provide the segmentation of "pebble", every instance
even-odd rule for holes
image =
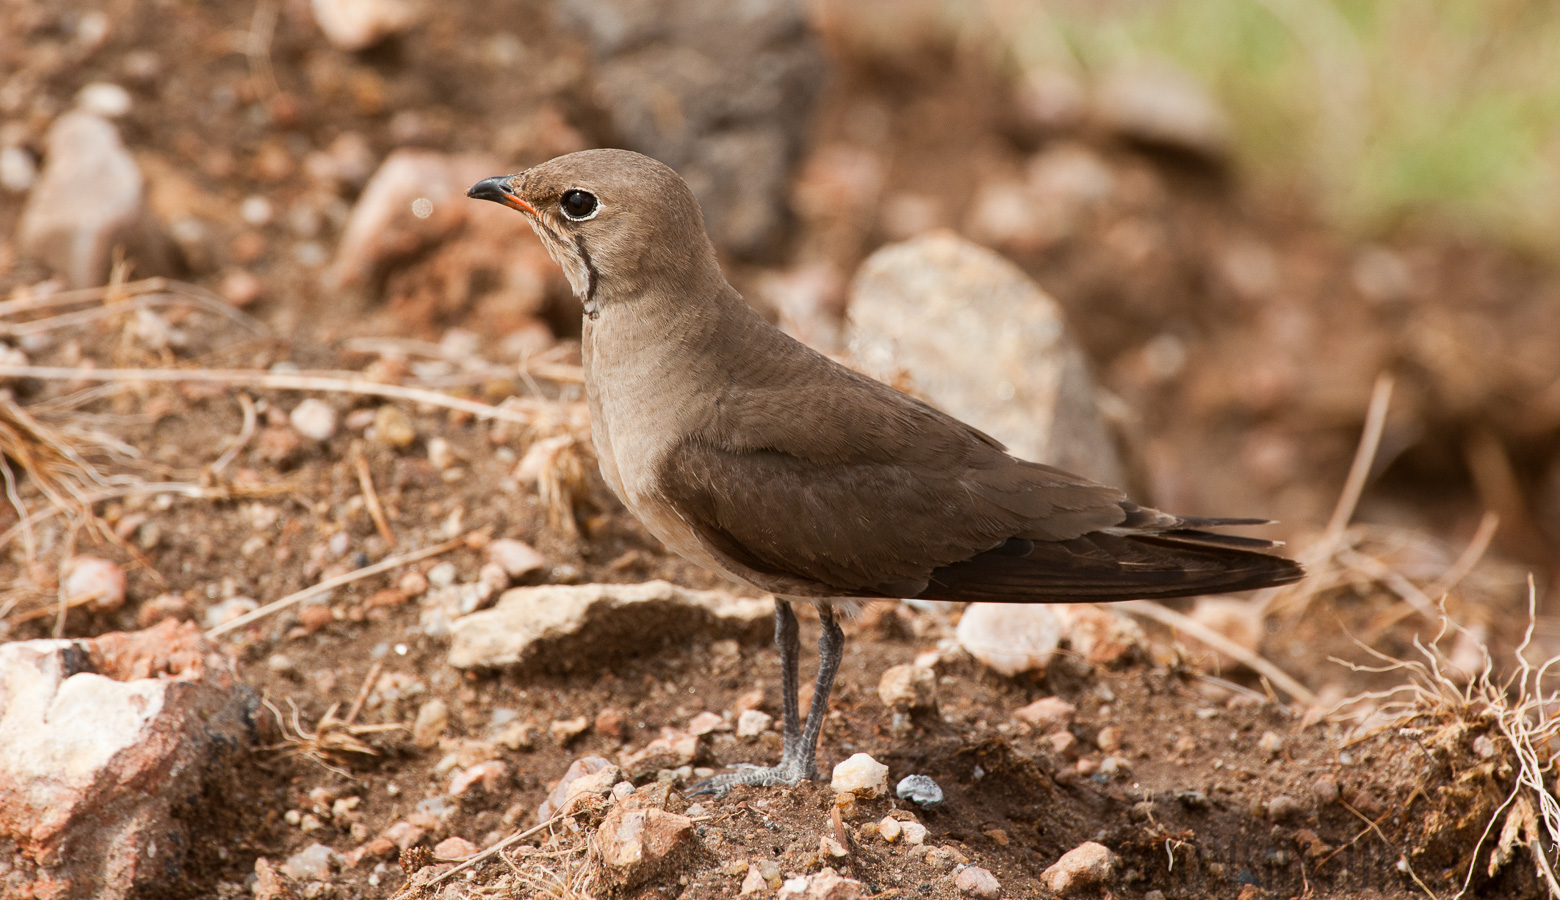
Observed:
[[[988,667],[1004,675],[1012,676],[1027,672],[1043,673],[1059,644],[1062,635],[1060,621],[1047,605],[1039,604],[1005,604],[975,603],[966,609],[956,629],[956,638],[960,646],[973,657]]]
[[[1100,749],[1108,753],[1112,753],[1120,749],[1122,745],[1122,729],[1117,726],[1107,726],[1098,733],[1096,743]]]
[[[841,876],[832,868],[827,867],[814,874],[797,876],[783,882],[775,900],[862,900],[866,895],[865,887],[861,882]]]
[[[393,842],[398,849],[403,851],[420,843],[426,835],[426,830],[403,819],[394,823],[385,830],[382,836]]]
[[[1079,753],[1077,738],[1069,731],[1061,730],[1050,734],[1047,738],[1054,752],[1063,759],[1070,760],[1076,759]]]
[[[967,863],[968,859],[959,851],[955,848],[950,846],[932,847],[925,850],[923,859],[927,865],[940,871],[949,871],[961,864]]]
[[[545,821],[566,802],[570,785],[578,779],[610,768],[614,769],[619,768],[610,761],[601,757],[588,756],[577,759],[571,763],[560,780],[553,788],[546,799],[539,805],[537,812],[538,821]]]
[[[730,727],[719,714],[709,711],[704,711],[693,717],[689,722],[686,728],[687,733],[696,736],[706,735],[718,731],[730,731]]]
[[[610,811],[596,831],[596,847],[605,879],[620,891],[631,889],[652,880],[675,880],[675,871],[686,863],[697,840],[694,823],[690,818],[655,808],[630,808],[620,805]]]
[[[1127,65],[1107,73],[1097,89],[1094,100],[1095,115],[1104,127],[1128,139],[1162,146],[1217,161],[1227,156],[1231,140],[1232,128],[1227,114],[1202,85],[1182,71],[1163,62]]]
[[[501,760],[487,760],[457,772],[451,779],[447,793],[453,796],[463,795],[474,785],[479,785],[490,794],[495,793],[500,781],[507,776],[509,771],[506,763]]]
[[[258,608],[258,602],[251,598],[240,596],[231,598],[208,608],[203,618],[204,625],[208,630],[231,621]]]
[[[417,20],[417,6],[407,0],[312,0],[310,6],[315,20],[324,36],[339,49],[347,51],[364,50],[395,34],[405,31]]]
[[[225,301],[236,308],[244,308],[259,300],[264,294],[264,286],[260,279],[246,270],[236,269],[227,273],[221,281],[218,292]]]
[[[886,843],[893,843],[897,841],[902,833],[902,825],[899,820],[891,816],[887,816],[880,821],[878,827],[878,833]]]
[[[318,442],[326,441],[335,434],[337,427],[337,416],[334,408],[329,404],[317,398],[308,398],[299,403],[289,415],[289,420],[295,430],[302,436]]]
[[[1268,817],[1277,824],[1289,824],[1304,818],[1307,813],[1305,806],[1298,801],[1285,795],[1278,795],[1269,800],[1267,807]]]
[[[78,107],[86,112],[109,119],[122,117],[130,112],[133,102],[130,93],[120,85],[109,82],[90,82],[77,93],[75,100]]]
[[[330,878],[332,861],[336,854],[330,847],[320,843],[314,843],[289,857],[280,867],[282,873],[298,881],[324,881]]]
[[[739,891],[740,896],[746,896],[768,890],[770,886],[760,870],[757,866],[750,866],[747,870]]]
[[[1257,747],[1271,760],[1281,752],[1283,746],[1282,740],[1274,731],[1266,731],[1258,738]]]
[[[638,779],[655,774],[663,770],[671,770],[690,765],[698,753],[699,740],[697,736],[671,728],[663,728],[659,736],[641,749],[623,757],[622,765],[632,778]]]
[[[278,872],[275,866],[267,858],[259,857],[255,863],[256,879],[253,888],[254,900],[296,900],[297,896],[288,880]]]
[[[417,437],[416,431],[409,418],[400,408],[393,405],[383,405],[376,410],[374,422],[375,437],[380,442],[396,448],[403,448],[410,445]]]
[[[1064,897],[1080,896],[1107,886],[1114,876],[1116,865],[1115,855],[1103,845],[1090,841],[1082,844],[1066,853],[1054,864],[1042,872],[1041,881],[1049,890]]]
[[[1000,884],[990,870],[977,866],[968,866],[960,871],[955,878],[955,885],[962,894],[982,900],[994,900],[1001,895]]]
[[[433,850],[434,857],[439,860],[458,861],[466,859],[480,852],[480,848],[470,841],[462,837],[452,836],[438,843]]]
[[[1121,660],[1136,648],[1147,644],[1147,636],[1140,626],[1130,618],[1113,610],[1092,604],[1068,604],[1054,606],[1053,611],[1061,621],[1070,649],[1089,663],[1095,665],[1111,665]]]
[[[936,675],[931,669],[911,664],[903,664],[891,667],[885,671],[878,684],[878,694],[884,705],[895,712],[906,713],[916,710],[934,708],[936,704]]]
[[[549,726],[549,733],[557,740],[560,745],[566,745],[587,731],[590,725],[589,719],[583,715],[565,720],[554,720]]]
[[[900,799],[912,802],[923,809],[929,810],[940,806],[944,799],[943,791],[935,781],[928,776],[915,774],[907,776],[898,783],[895,790],[896,796]]]
[[[910,845],[920,845],[924,843],[928,834],[926,826],[918,822],[910,821],[901,822],[901,829],[905,842]]]
[[[773,722],[773,717],[768,714],[756,709],[748,709],[741,712],[737,719],[736,733],[739,738],[754,738],[769,730]]]
[[[433,587],[441,589],[450,587],[455,581],[458,576],[458,571],[452,562],[441,562],[431,568],[427,574],[428,583]]]
[[[1318,804],[1324,806],[1329,805],[1337,801],[1342,793],[1337,779],[1331,775],[1322,775],[1312,784],[1312,792]]]
[[[511,538],[499,538],[489,544],[486,551],[489,561],[499,566],[512,579],[518,580],[547,567],[547,561],[545,557],[524,541]]]
[[[1014,711],[1012,715],[1014,719],[1032,726],[1043,733],[1067,728],[1071,723],[1076,711],[1075,705],[1057,697],[1046,697],[1035,701]]]
[[[609,739],[622,742],[628,735],[628,722],[627,715],[623,710],[611,707],[605,707],[598,712],[594,722],[594,728],[597,733]]]
[[[125,573],[121,567],[111,561],[95,557],[77,556],[67,561],[64,582],[64,593],[70,599],[91,597],[90,605],[94,610],[107,611],[119,608],[125,601],[127,582]]]
[[[419,709],[412,730],[413,741],[419,748],[428,749],[437,745],[449,723],[449,712],[447,704],[443,700],[435,698],[424,703]]]
[[[12,192],[23,193],[29,190],[37,180],[38,168],[33,156],[24,148],[12,146],[0,147],[0,185]]]
[[[889,768],[878,762],[866,753],[856,753],[834,767],[830,787],[836,793],[852,793],[860,797],[870,798],[886,795],[888,788],[887,779]]]

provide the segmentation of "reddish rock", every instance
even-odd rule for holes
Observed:
[[[1116,857],[1109,849],[1100,844],[1090,841],[1082,844],[1063,855],[1060,859],[1041,874],[1041,882],[1051,891],[1064,897],[1080,896],[1107,887],[1115,875]]]
[[[1012,717],[1041,731],[1049,732],[1065,728],[1070,725],[1077,708],[1074,705],[1057,697],[1046,697],[1035,701],[1014,711]]]
[[[634,779],[653,775],[661,769],[673,769],[692,763],[697,756],[699,740],[697,736],[671,728],[663,728],[660,736],[641,749],[624,757],[621,761],[622,768]]]
[[[569,796],[569,788],[577,779],[611,768],[618,768],[610,761],[600,757],[584,757],[574,761],[566,771],[562,779],[556,784],[546,800],[539,805],[537,812],[538,822],[545,822],[562,806]]]
[[[113,900],[135,892],[156,893],[159,881],[180,877],[180,850],[191,842],[173,811],[200,792],[205,774],[223,753],[247,746],[251,739],[246,713],[248,695],[228,665],[192,624],[169,621],[143,632],[109,634],[90,640],[37,640],[0,645],[0,795],[0,841],[11,857],[0,861],[0,895]]]
[[[665,881],[690,855],[696,842],[693,822],[690,818],[654,808],[629,809],[619,806],[610,811],[597,830],[595,846],[605,879],[620,889],[629,889],[654,879]]]

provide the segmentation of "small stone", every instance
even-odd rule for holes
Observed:
[[[654,879],[665,883],[687,861],[697,842],[694,823],[690,818],[652,807],[632,809],[617,805],[610,811],[597,830],[595,846],[606,880],[620,890],[627,890]]]
[[[29,190],[37,180],[38,170],[33,156],[24,148],[13,146],[0,147],[0,187],[15,193],[23,193]]]
[[[719,731],[730,731],[730,727],[719,714],[708,711],[704,711],[693,717],[689,722],[686,729],[687,733],[696,736],[700,736]]]
[[[1060,859],[1041,874],[1041,881],[1049,890],[1064,897],[1079,896],[1108,886],[1115,874],[1116,858],[1110,850],[1102,845],[1091,841],[1080,845],[1064,854]]]
[[[108,82],[92,82],[84,86],[76,95],[76,105],[84,111],[108,119],[119,118],[129,113],[133,104],[132,98],[129,92],[119,85]]]
[[[330,847],[320,843],[314,843],[289,857],[279,868],[282,873],[295,880],[304,882],[317,881],[324,881],[330,878],[333,858],[337,855]]]
[[[1130,140],[1167,147],[1217,162],[1225,158],[1229,150],[1232,129],[1228,116],[1202,85],[1180,70],[1162,62],[1126,65],[1107,73],[1096,91],[1095,114],[1104,127]]]
[[[1282,740],[1274,731],[1266,731],[1258,738],[1257,747],[1271,760],[1281,752],[1283,746]]]
[[[739,891],[740,896],[747,896],[770,889],[768,883],[758,867],[752,866],[747,869]]]
[[[95,557],[79,556],[70,559],[65,565],[64,592],[70,601],[89,600],[93,610],[108,611],[116,609],[124,604],[127,582],[126,575],[122,568],[111,561]]]
[[[661,770],[674,769],[691,764],[698,753],[699,740],[697,736],[671,728],[663,728],[659,736],[641,749],[622,758],[622,766],[631,778],[638,779],[654,774]]]
[[[417,6],[407,0],[312,0],[310,5],[316,22],[327,39],[339,49],[349,51],[363,50],[407,29],[418,19]]]
[[[1000,884],[990,870],[977,866],[969,866],[960,871],[955,879],[955,885],[962,894],[982,900],[994,900],[1001,895]]]
[[[564,775],[554,787],[547,798],[538,806],[537,817],[539,822],[547,821],[568,800],[568,789],[573,782],[585,776],[605,770],[618,768],[610,761],[600,757],[583,757],[571,763]]]
[[[1471,749],[1476,757],[1485,760],[1493,759],[1497,753],[1497,749],[1493,740],[1487,734],[1480,734],[1471,741]]]
[[[1114,753],[1122,747],[1122,729],[1117,726],[1107,726],[1098,733],[1096,743],[1100,749],[1108,753]]]
[[[1120,755],[1110,755],[1101,760],[1098,770],[1099,774],[1108,778],[1128,775],[1131,771],[1131,762]]]
[[[627,738],[629,729],[628,716],[623,710],[611,707],[605,707],[599,711],[594,721],[594,729],[596,733],[611,740],[622,742]]]
[[[544,570],[547,566],[546,558],[524,541],[511,538],[500,538],[490,542],[486,550],[489,561],[499,566],[511,579],[519,580],[535,572]]]
[[[618,766],[610,765],[603,769],[583,775],[570,782],[564,789],[564,804],[582,794],[592,794],[603,797],[610,795],[619,783],[624,783],[624,773]]]
[[[1065,637],[1072,651],[1092,665],[1111,665],[1123,659],[1136,648],[1146,643],[1146,635],[1136,622],[1124,615],[1111,609],[1092,604],[1067,604],[1054,606],[1053,611],[1061,621]]]
[[[940,806],[944,799],[943,791],[933,779],[924,775],[908,775],[897,784],[895,791],[897,797],[914,803],[923,809],[930,810]]]
[[[1277,824],[1290,824],[1304,818],[1308,811],[1302,803],[1283,794],[1270,799],[1267,806],[1268,817]]]
[[[866,895],[864,886],[861,882],[841,876],[832,868],[827,867],[812,875],[805,875],[786,880],[781,886],[776,900],[862,900]]]
[[[948,846],[934,847],[925,849],[923,859],[928,866],[939,871],[950,871],[963,862],[969,861],[957,849]]]
[[[452,836],[437,844],[433,849],[434,859],[449,861],[462,861],[480,852],[480,848],[470,841],[462,837]]]
[[[864,753],[857,753],[834,767],[830,787],[836,793],[853,793],[860,797],[871,798],[886,795],[888,788],[887,779],[889,768]]]
[[[849,855],[849,851],[843,845],[833,838],[828,836],[821,836],[820,841],[819,852],[821,856],[836,858],[843,858]]]
[[[384,405],[379,408],[375,415],[374,426],[376,436],[379,441],[392,447],[403,448],[410,445],[417,437],[416,431],[409,418],[400,408],[393,405]]]
[[[1047,738],[1054,752],[1064,760],[1075,760],[1079,754],[1078,741],[1070,731],[1062,730],[1050,734]]]
[[[250,598],[241,596],[231,598],[208,608],[203,618],[204,624],[208,630],[233,620],[258,608],[258,602]]]
[[[773,722],[773,717],[757,709],[747,709],[740,714],[737,721],[736,730],[737,736],[741,738],[754,738],[769,730]]]
[[[447,704],[441,699],[435,698],[424,703],[419,709],[412,730],[413,741],[419,748],[428,749],[436,746],[448,725],[449,713]]]
[[[302,607],[298,610],[298,616],[299,622],[305,633],[313,633],[331,624],[334,620],[334,614],[329,606],[321,604],[310,604]]]
[[[1338,800],[1341,794],[1340,786],[1336,778],[1331,775],[1322,775],[1312,784],[1312,792],[1318,804],[1322,806],[1330,805]]]
[[[385,830],[383,837],[391,841],[399,851],[404,851],[422,842],[427,832],[421,827],[404,820],[394,823]]]
[[[910,845],[920,845],[924,843],[928,834],[928,830],[925,825],[914,821],[906,821],[901,823],[901,829],[905,842]]]
[[[986,666],[1004,675],[1012,676],[1027,672],[1043,673],[1059,644],[1061,636],[1060,621],[1047,605],[1039,604],[1010,604],[976,603],[966,609],[956,629],[956,638],[963,649]]]
[[[936,703],[936,675],[931,669],[910,664],[892,666],[885,671],[878,684],[878,694],[884,705],[895,712],[906,713],[917,710],[934,708]]]
[[[267,858],[259,857],[255,863],[256,879],[253,888],[254,900],[299,900],[290,879],[283,875]]]
[[[238,269],[229,272],[223,277],[218,290],[222,298],[231,305],[237,308],[245,308],[259,300],[264,294],[264,285],[258,277],[245,270]]]
[[[1014,711],[1012,715],[1014,719],[1029,725],[1042,732],[1049,732],[1068,727],[1077,711],[1075,705],[1056,697],[1046,697],[1035,701]]]
[[[316,398],[308,398],[299,403],[288,416],[293,427],[300,435],[318,442],[326,441],[333,436],[337,428],[337,416],[333,406]]]
[[[509,770],[507,764],[501,760],[487,760],[457,772],[451,779],[447,793],[453,796],[463,795],[474,785],[480,785],[487,793],[492,794],[496,792],[500,782],[508,775]]]
[[[902,826],[899,820],[891,816],[886,816],[878,824],[878,833],[886,843],[895,843],[902,834]]]

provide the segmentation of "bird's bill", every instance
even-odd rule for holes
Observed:
[[[488,200],[531,215],[537,215],[536,209],[527,201],[514,194],[510,186],[511,176],[496,176],[482,180],[468,190],[467,194],[469,198]]]

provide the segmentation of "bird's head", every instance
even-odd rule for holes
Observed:
[[[521,212],[564,272],[587,314],[594,318],[604,305],[632,300],[656,286],[675,291],[698,290],[697,280],[720,276],[713,249],[706,234],[699,204],[683,179],[663,163],[631,151],[604,149],[583,151],[558,157],[515,175],[490,177],[469,189],[468,197],[496,202]]]

